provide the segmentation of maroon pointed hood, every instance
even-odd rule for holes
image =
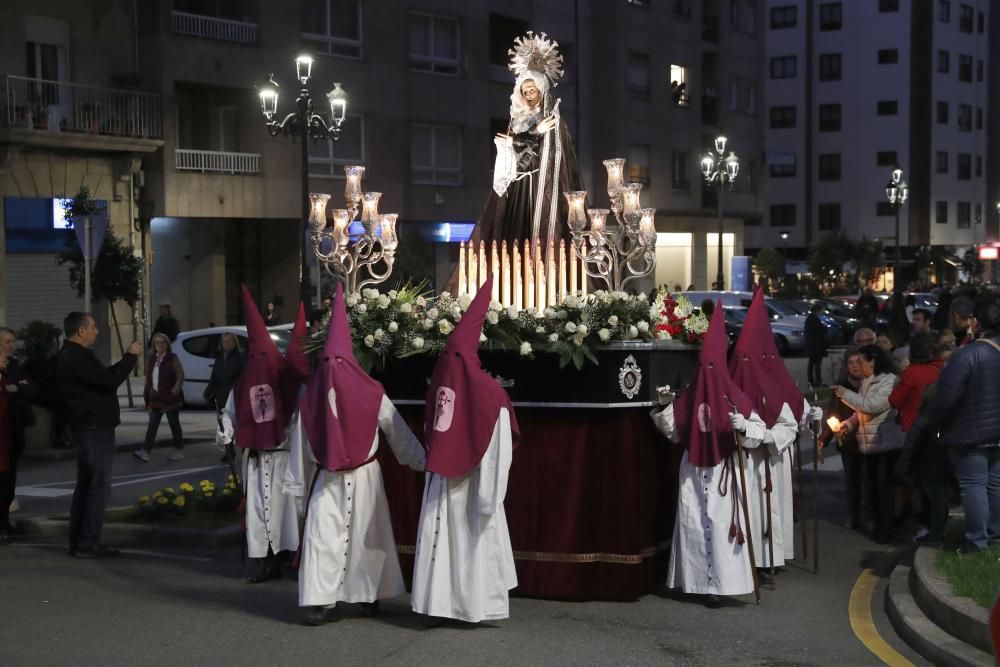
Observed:
[[[308,331],[304,304],[300,303],[291,335],[291,339],[286,353],[286,357],[296,372],[301,382],[306,382],[309,377],[310,369],[309,359],[304,350],[308,335]]]
[[[729,415],[733,410],[730,403],[735,404],[738,411],[746,417],[750,416],[752,409],[750,402],[730,376],[726,358],[727,342],[724,311],[720,300],[716,307],[703,342],[699,358],[699,367],[692,383],[674,402],[674,413],[680,442],[687,446],[689,462],[693,465],[701,467],[714,467],[731,454],[735,446]]]
[[[520,435],[512,404],[508,395],[495,379],[482,369],[478,355],[479,341],[492,293],[493,275],[480,288],[468,309],[452,333],[436,364],[426,398],[425,443],[428,449],[426,470],[451,478],[462,476],[477,467],[488,448],[501,408],[507,408],[510,416],[513,441],[516,448]]]
[[[244,371],[234,386],[234,399],[237,416],[236,445],[249,449],[274,449],[286,440],[288,424],[294,411],[298,388],[293,369],[277,348],[246,286],[241,286],[248,337],[248,352]]]
[[[738,385],[749,399],[751,404],[769,429],[774,426],[780,414],[785,398],[780,387],[779,380],[771,370],[772,363],[768,356],[768,350],[775,347],[774,340],[767,309],[764,302],[763,290],[756,289],[737,341],[729,360],[729,370],[734,382]]]
[[[384,393],[383,386],[368,375],[355,358],[346,310],[342,283],[338,283],[324,349],[310,378],[300,404],[303,427],[315,458],[323,468],[329,471],[346,470],[358,467],[366,462],[378,430],[378,416]]]

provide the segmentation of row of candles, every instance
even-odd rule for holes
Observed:
[[[509,244],[505,240],[498,243],[494,240],[488,247],[484,241],[460,245],[458,269],[458,294],[474,295],[491,273],[496,275],[492,290],[492,300],[518,310],[532,308],[542,309],[557,306],[569,294],[588,293],[588,282],[584,262],[574,257],[572,247],[567,247],[565,240],[533,243],[527,240]]]

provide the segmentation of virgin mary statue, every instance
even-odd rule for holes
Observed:
[[[546,243],[569,237],[566,225],[567,205],[562,192],[584,189],[572,139],[565,123],[559,115],[559,99],[553,97],[553,91],[563,74],[562,65],[563,58],[558,52],[558,45],[543,33],[536,35],[529,31],[526,36],[516,38],[509,67],[515,78],[510,107],[510,119],[507,132],[497,134],[494,140],[497,150],[493,184],[471,239],[473,243],[496,241]]]

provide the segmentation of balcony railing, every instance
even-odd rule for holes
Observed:
[[[257,23],[252,23],[183,12],[172,11],[173,29],[176,33],[209,39],[242,43],[257,43]]]
[[[162,102],[159,94],[96,87],[64,82],[8,75],[0,78],[0,126],[11,128],[86,133],[122,137],[160,139],[162,135]]]
[[[175,168],[180,171],[216,172],[234,174],[260,174],[260,154],[183,149],[175,149]]]

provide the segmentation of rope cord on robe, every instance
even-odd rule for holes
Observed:
[[[735,539],[741,547],[745,542],[745,537],[739,517],[738,494],[736,475],[734,469],[735,464],[730,456],[723,463],[723,468],[718,488],[720,496],[725,497],[730,491],[729,487],[732,487],[730,518],[731,522],[729,533],[729,540]]]
[[[298,569],[300,564],[302,551],[306,537],[306,533],[305,529],[308,516],[309,507],[314,489],[322,467],[317,466],[310,484],[308,493],[304,499],[303,512],[299,533],[300,536],[299,545],[291,564],[293,568]]]

